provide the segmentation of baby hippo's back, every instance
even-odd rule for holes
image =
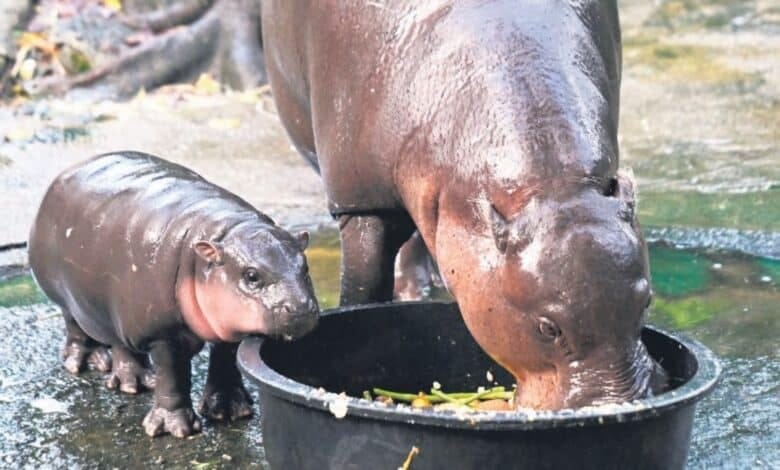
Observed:
[[[182,321],[178,313],[175,291],[178,270],[190,268],[182,265],[182,250],[196,239],[223,232],[241,221],[254,220],[267,224],[274,223],[237,196],[210,183],[186,168],[146,154],[134,152],[121,152],[97,156],[64,172],[52,183],[45,196],[31,232],[29,247],[30,263],[37,281],[46,294],[70,313],[86,333],[101,342],[109,344],[123,343],[136,348],[150,329],[158,331],[178,328]]]

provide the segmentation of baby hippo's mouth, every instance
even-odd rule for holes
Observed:
[[[319,317],[319,309],[316,302],[309,302],[297,309],[289,305],[285,305],[279,308],[273,310],[273,316],[272,327],[266,335],[276,340],[289,341],[297,340],[310,332],[317,326]]]

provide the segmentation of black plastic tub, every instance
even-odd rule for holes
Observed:
[[[419,449],[409,469],[628,468],[669,469],[684,467],[691,434],[695,404],[709,392],[717,382],[722,367],[712,353],[697,342],[647,327],[642,338],[651,354],[668,370],[677,387],[654,398],[620,405],[551,412],[457,412],[414,409],[404,405],[385,406],[359,398],[363,391],[376,387],[412,392],[429,389],[435,380],[447,391],[468,391],[487,384],[488,370],[496,383],[512,386],[512,378],[484,354],[468,333],[455,304],[422,302],[362,306],[325,311],[317,330],[293,344],[249,337],[239,347],[238,362],[245,375],[259,384],[264,444],[267,459],[273,469],[392,469],[400,468],[413,446]]]

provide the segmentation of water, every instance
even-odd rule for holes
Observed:
[[[149,439],[139,426],[151,402],[151,394],[129,397],[106,390],[98,373],[91,372],[75,378],[62,369],[58,356],[63,340],[63,323],[56,307],[45,301],[28,274],[0,282],[0,358],[0,448],[0,466],[115,467],[158,465],[174,467],[209,468],[263,466],[263,453],[259,417],[233,424],[207,424],[203,433],[185,441],[167,437]],[[780,464],[780,321],[780,261],[732,252],[678,249],[664,243],[654,243],[650,251],[654,289],[657,293],[649,322],[673,331],[685,333],[705,343],[724,360],[723,381],[713,394],[698,405],[689,463],[690,468],[777,468]],[[314,233],[308,255],[318,297],[324,307],[334,306],[338,298],[338,239],[334,230]],[[194,360],[194,400],[198,398],[205,379],[207,364],[203,353]]]

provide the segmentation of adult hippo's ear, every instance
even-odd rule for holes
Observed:
[[[194,244],[194,249],[197,255],[209,263],[218,265],[222,264],[223,250],[222,246],[219,242],[199,241]]]
[[[506,253],[509,235],[509,225],[505,217],[491,204],[490,207],[490,218],[492,234],[497,248],[502,254]]]
[[[295,237],[298,243],[301,250],[303,251],[308,247],[309,241],[309,234],[307,231],[303,231],[298,233]]]
[[[620,213],[625,220],[630,220],[635,217],[637,202],[637,196],[636,185],[634,175],[632,170],[627,168],[617,172],[617,195],[624,205],[624,206]]]

